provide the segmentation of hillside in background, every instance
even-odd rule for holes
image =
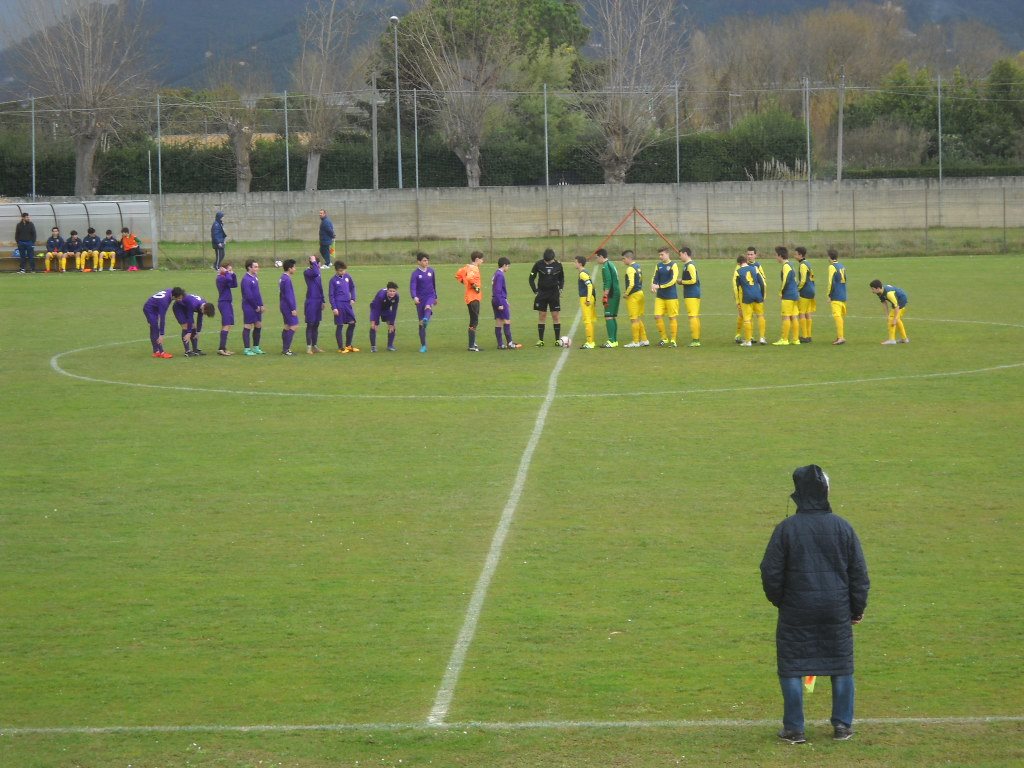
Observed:
[[[272,74],[274,88],[280,90],[288,87],[288,69],[298,47],[296,26],[305,4],[300,0],[178,0],[146,0],[146,13],[152,33],[150,60],[154,69],[154,80],[162,86],[203,87],[209,60],[223,58],[235,61],[262,62]],[[1024,0],[905,0],[904,5],[912,28],[929,23],[949,23],[973,19],[998,29],[1011,49],[1024,50]],[[689,0],[679,3],[680,14],[706,28],[730,16],[780,16],[829,6],[828,0],[721,0]],[[409,8],[407,0],[367,0],[363,22],[355,38],[364,42],[386,29],[389,15],[402,14]],[[0,53],[0,87],[11,97],[24,91],[12,77],[12,62]],[[16,0],[0,0],[0,29],[17,29]]]

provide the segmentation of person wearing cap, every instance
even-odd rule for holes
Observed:
[[[35,226],[28,212],[22,212],[20,220],[15,228],[15,239],[19,256],[19,273],[35,272],[35,246],[37,235]]]
[[[803,705],[803,676],[830,676],[832,692],[831,722],[834,740],[847,740],[853,736],[854,698],[854,648],[853,627],[863,619],[870,586],[866,562],[858,536],[848,521],[833,513],[828,499],[829,478],[819,465],[810,464],[793,471],[794,492],[790,495],[796,504],[796,513],[775,526],[760,565],[763,594],[778,609],[776,631],[777,671],[783,698],[783,729],[777,734],[781,740],[797,745],[806,741]]]
[[[211,242],[214,253],[214,260],[213,269],[218,270],[225,257],[225,247],[227,236],[223,224],[224,213],[217,210],[214,221],[211,226]]]

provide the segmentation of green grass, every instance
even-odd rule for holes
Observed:
[[[174,284],[211,297],[211,270],[0,278],[4,458],[0,479],[0,766],[644,765],[1011,766],[1023,762],[1024,482],[1018,469],[1024,413],[1024,324],[1014,312],[1012,280],[1020,256],[851,260],[850,344],[834,349],[826,301],[818,310],[814,344],[796,349],[736,348],[727,260],[701,262],[705,346],[698,350],[538,351],[523,256],[509,273],[519,353],[497,353],[486,321],[479,356],[465,353],[465,313],[451,267],[439,267],[441,299],[427,356],[418,354],[413,311],[403,297],[396,354],[280,357],[278,313],[268,312],[263,358],[151,360],[140,306],[148,294]],[[774,672],[774,611],[761,594],[757,566],[773,525],[788,513],[791,469],[812,460],[830,471],[835,510],[850,519],[862,538],[873,580],[869,608],[857,638],[857,737],[835,745],[819,723],[805,748],[774,740],[781,704]],[[448,729],[424,726],[556,364],[568,355],[450,708]],[[866,283],[876,276],[910,293],[909,347],[881,347],[885,319]],[[405,287],[410,267],[351,262],[360,293],[358,338],[366,350],[366,300],[389,278]],[[334,725],[329,730],[25,732],[36,727]],[[828,718],[827,682],[807,700],[808,718]],[[272,305],[276,269],[263,270],[264,295]],[[768,333],[778,336],[777,302],[771,301]],[[564,327],[576,316],[568,291]],[[215,322],[203,346],[216,348]]]

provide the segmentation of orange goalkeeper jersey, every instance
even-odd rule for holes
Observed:
[[[456,279],[465,286],[465,294],[464,299],[466,304],[481,300],[481,279],[479,267],[471,263],[465,265],[459,269],[455,276]]]

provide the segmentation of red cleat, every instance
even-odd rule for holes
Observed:
[[[160,357],[163,359],[169,359],[173,358],[173,354],[170,353],[165,351],[160,353]]]

